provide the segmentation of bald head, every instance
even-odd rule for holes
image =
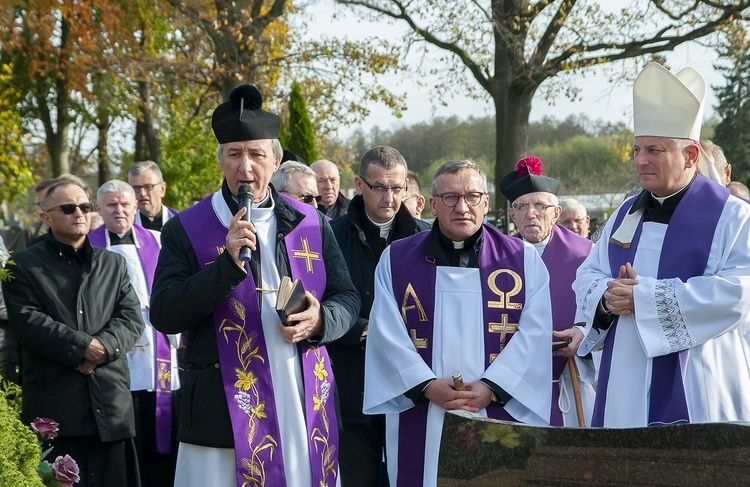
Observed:
[[[313,163],[310,167],[315,173],[318,192],[322,197],[320,204],[325,207],[332,205],[338,197],[340,185],[340,177],[338,167],[331,161],[322,159]]]

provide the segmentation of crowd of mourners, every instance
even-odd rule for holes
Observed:
[[[731,181],[731,167],[718,146],[700,137],[706,84],[691,67],[674,73],[654,62],[642,70],[633,86],[635,192],[623,201],[592,239],[586,207],[572,198],[559,200],[561,181],[545,175],[541,159],[529,155],[491,188],[483,168],[469,159],[444,162],[425,187],[396,148],[381,145],[368,150],[360,159],[351,200],[342,194],[337,163],[324,159],[308,164],[279,144],[281,117],[265,110],[258,88],[240,84],[213,113],[211,122],[224,178],[216,192],[181,212],[162,204],[168,188],[158,165],[150,160],[133,163],[125,180],[108,180],[93,193],[83,179],[67,174],[35,185],[37,224],[7,233],[0,252],[12,279],[3,282],[0,306],[0,354],[3,377],[22,385],[22,422],[49,417],[60,425],[51,456],[69,454],[77,463],[81,486],[436,486],[442,427],[446,411],[463,410],[481,416],[526,425],[623,428],[750,420],[750,300],[750,194],[742,183]],[[503,194],[515,232],[509,236],[487,222],[491,190]],[[289,303],[278,301],[290,285],[295,284]]]

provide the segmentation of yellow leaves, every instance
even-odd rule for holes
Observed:
[[[315,395],[314,393],[313,398],[314,408],[313,406],[314,411],[318,411],[322,409],[324,406],[324,402],[321,396]]]
[[[247,391],[257,383],[257,376],[251,371],[245,372],[239,369],[235,369],[235,372],[238,379],[233,386],[243,391]]]
[[[320,381],[325,380],[328,376],[328,372],[325,370],[324,366],[324,359],[320,358],[316,363],[314,367],[314,374]]]
[[[267,417],[267,415],[265,411],[265,402],[260,402],[259,404],[251,406],[250,409],[252,415],[259,419],[263,419]]]

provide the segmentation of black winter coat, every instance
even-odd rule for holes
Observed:
[[[233,434],[222,381],[214,326],[213,311],[247,275],[225,251],[210,265],[201,269],[180,219],[176,217],[166,223],[161,234],[162,246],[153,284],[150,318],[155,328],[165,333],[173,334],[187,331],[185,358],[185,372],[182,384],[181,414],[179,420],[178,441],[216,448],[234,448]],[[343,335],[352,326],[359,309],[359,300],[329,225],[322,214],[318,212],[322,233],[323,255],[327,276],[326,290],[320,302],[324,313],[325,327],[320,343],[327,343]],[[276,250],[276,265],[281,276],[290,275],[288,258],[284,238],[305,217],[272,190],[277,221]],[[231,199],[225,184],[222,191],[225,200],[234,214],[238,204]]]
[[[369,424],[369,417],[362,413],[363,405],[365,352],[359,341],[364,327],[368,322],[374,298],[374,275],[380,256],[376,255],[368,243],[361,223],[367,218],[364,207],[364,201],[361,195],[357,195],[350,202],[347,214],[333,220],[330,223],[350,272],[353,283],[360,295],[361,303],[360,314],[356,324],[347,334],[327,347],[331,358],[339,394],[342,420],[346,424]],[[414,219],[405,206],[402,204],[396,216],[395,226],[389,236],[388,243],[407,237],[431,228],[428,222]]]
[[[61,436],[98,435],[103,442],[133,437],[135,433],[133,410],[129,387],[130,377],[126,354],[138,340],[144,329],[139,300],[131,285],[126,262],[121,255],[91,246],[87,237],[84,246],[86,257],[82,266],[77,262],[71,246],[58,243],[49,232],[42,241],[12,256],[15,263],[8,266],[14,278],[3,285],[10,323],[22,347],[22,377],[23,397],[22,420],[27,425],[36,417],[50,418],[58,422]],[[74,369],[84,362],[83,354],[93,338],[97,338],[107,350],[109,362],[97,367],[91,375],[86,376]]]

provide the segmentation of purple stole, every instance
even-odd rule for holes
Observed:
[[[704,275],[716,228],[729,194],[728,190],[698,174],[688,189],[671,217],[662,247],[657,275],[658,279],[678,278],[685,283],[690,277]],[[648,416],[648,426],[690,422],[683,381],[683,375],[687,358],[688,349],[652,358],[652,372]],[[617,321],[616,317],[605,338],[604,347],[591,426],[603,426],[606,399]],[[610,241],[608,245],[610,269],[613,276],[618,276],[620,266],[633,261],[644,223],[642,218],[628,250]],[[636,196],[622,205],[616,217],[613,231],[618,228],[627,212],[635,201]],[[700,222],[702,226],[697,232],[695,222]]]
[[[507,343],[517,328],[525,301],[524,274],[524,250],[522,241],[504,235],[492,227],[483,224],[483,240],[478,257],[482,287],[484,341],[485,347],[484,359],[487,368],[501,351],[501,338]],[[432,367],[432,352],[437,264],[426,259],[426,248],[432,232],[422,232],[411,237],[391,243],[391,267],[394,295],[398,303],[402,303],[401,314],[418,353],[427,365]],[[398,463],[397,487],[423,485],[425,450],[425,439],[429,401],[424,401],[399,414]],[[498,405],[492,402],[486,409],[488,417],[516,422],[514,418]]]
[[[256,288],[252,275],[247,267],[248,275],[213,312],[221,373],[234,436],[237,485],[286,485],[284,461],[278,422],[276,405]],[[333,398],[334,380],[326,348],[305,341],[299,343],[304,387],[307,440],[314,486],[334,483],[338,470],[338,431]],[[292,279],[301,278],[305,289],[321,300],[326,286],[326,273],[322,250],[322,237],[316,209],[283,196],[287,203],[304,215],[304,219],[285,238]],[[178,214],[202,268],[210,265],[225,248],[226,229],[216,216],[210,196],[189,209]]]
[[[570,328],[574,323],[577,306],[574,292],[572,286],[578,268],[591,251],[592,246],[590,241],[558,225],[552,225],[552,236],[541,257],[550,275],[550,289],[554,330],[560,331]],[[559,390],[559,379],[567,363],[566,357],[553,356],[553,384],[550,426],[563,426],[563,418],[558,404]],[[520,237],[520,233],[515,235]]]
[[[171,385],[171,352],[169,340],[166,334],[159,332],[154,329],[155,339],[156,376],[155,381],[156,402],[155,423],[157,452],[161,454],[171,454],[172,407]],[[150,296],[160,248],[153,234],[138,224],[133,224],[132,228],[138,245],[136,247],[142,267],[148,290]],[[106,248],[106,229],[103,225],[88,234],[92,246]]]

